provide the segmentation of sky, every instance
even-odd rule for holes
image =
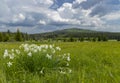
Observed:
[[[68,28],[78,28],[94,30],[105,31],[116,32],[120,32],[120,0],[0,0],[0,31],[7,31],[8,29],[13,32],[16,31],[19,27],[20,31],[30,33],[39,33],[46,32]]]

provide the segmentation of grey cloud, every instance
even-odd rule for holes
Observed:
[[[97,16],[102,16],[112,11],[110,11],[111,7],[110,5],[108,8],[108,6],[101,4],[103,5],[98,5],[94,8],[93,8],[91,13],[89,14],[92,16],[99,15]]]
[[[60,7],[65,3],[71,3],[75,0],[54,0],[54,4],[50,7],[53,9],[56,9]]]
[[[99,16],[103,16],[112,12],[118,11],[120,8],[120,4],[119,3],[120,1],[118,0],[105,0],[101,2],[100,3],[95,5],[94,7],[93,5],[92,12],[89,14],[92,16],[98,15]]]
[[[84,27],[91,28],[96,27],[100,27],[103,23],[110,24],[106,22],[110,22],[113,21],[110,18],[111,21],[109,21],[109,19],[105,20],[106,18],[103,19],[104,16],[108,17],[107,16],[108,14],[120,10],[120,1],[118,0],[81,0],[81,2],[79,3],[80,0],[78,0],[78,2],[74,0],[1,0],[0,3],[0,27],[4,25],[4,27],[14,27],[14,29],[17,27],[21,27],[21,29],[27,29],[24,31],[27,31],[28,29],[29,32],[36,31],[36,32],[40,30],[45,31],[55,30],[60,28],[73,27],[71,26]],[[113,23],[116,23],[117,21],[116,22],[114,21]],[[23,28],[24,27],[26,28]]]
[[[101,2],[103,0],[87,0],[87,1],[80,4],[82,8],[87,9],[88,9]]]
[[[85,1],[81,2],[83,3],[77,4],[77,3],[73,5],[74,8],[81,7],[84,9],[89,9],[102,1],[104,0],[87,0]]]

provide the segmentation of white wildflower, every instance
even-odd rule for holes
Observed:
[[[71,60],[69,55],[67,58],[67,61],[70,61]]]
[[[56,47],[56,50],[61,51],[61,48],[60,47]]]
[[[42,47],[38,46],[38,51],[41,51],[41,48]]]
[[[33,52],[36,53],[37,51],[37,49],[34,49]]]
[[[52,55],[47,54],[46,56],[48,59],[52,59]]]
[[[68,72],[71,73],[72,73],[72,70],[70,68]]]
[[[63,55],[66,56],[66,54]]]
[[[48,45],[45,45],[45,49],[48,49]]]
[[[40,73],[43,74],[43,70],[41,70]]]
[[[44,72],[44,67],[43,67],[40,72],[42,75]]]
[[[32,55],[32,53],[30,51],[27,55],[31,57]]]
[[[24,49],[25,52],[28,52],[29,50],[28,46],[27,48],[26,46]]]
[[[14,53],[10,54],[9,55],[10,59],[14,59]]]
[[[60,73],[62,74],[66,74],[66,72],[61,70]]]
[[[8,51],[7,49],[6,49],[3,56],[5,58],[9,56]]]
[[[52,49],[54,47],[51,45],[49,45],[50,49]]]
[[[14,52],[14,49],[10,50],[13,52]]]
[[[23,44],[23,46],[22,46],[25,52],[28,52],[30,48],[31,47],[27,44]]]
[[[66,66],[69,66],[69,63],[67,63]]]
[[[55,53],[56,52],[55,49],[52,49],[52,53]]]
[[[17,54],[20,54],[20,51],[19,50],[15,50]]]
[[[9,67],[13,64],[10,62],[8,62],[7,65]]]

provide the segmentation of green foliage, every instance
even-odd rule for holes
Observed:
[[[7,64],[3,63],[7,61],[8,60],[3,59],[3,52],[6,48],[10,51],[12,48],[17,49],[21,43],[20,42],[14,43],[0,43],[0,65],[0,83],[118,83],[120,82],[120,60],[120,46],[119,42],[104,42],[100,41],[102,42],[65,42],[55,43],[56,46],[60,46],[62,49],[62,51],[60,51],[60,54],[62,54],[65,52],[72,54],[70,55],[71,59],[69,68],[72,69],[72,73],[70,74],[61,74],[55,71],[52,71],[44,75],[40,75],[37,73],[33,73],[35,74],[28,72],[24,71],[23,72],[24,68],[22,68],[23,70],[19,72],[13,74],[13,79],[10,75],[8,76],[12,78],[11,79],[6,77],[5,70],[2,68],[5,66],[2,66]],[[39,44],[43,44],[43,42],[39,43],[37,42],[33,42]],[[17,69],[20,70],[21,68],[21,67]],[[22,63],[22,59],[20,62]],[[58,54],[57,51],[56,54]],[[36,62],[38,62],[37,59]],[[13,66],[12,64],[11,68]],[[11,71],[10,69],[10,71],[9,74]],[[29,61],[28,59],[27,61]],[[43,59],[42,61],[44,61]],[[33,64],[32,66],[34,66]],[[9,82],[8,81],[9,79]]]
[[[51,32],[36,34],[29,34],[20,32],[18,28],[17,31],[18,32],[13,33],[9,31],[11,30],[6,31],[8,32],[4,32],[2,33],[6,35],[7,34],[8,34],[7,38],[4,38],[2,40],[3,42],[4,40],[5,39],[5,41],[12,41],[10,42],[15,41],[30,41],[28,40],[33,41],[44,41],[49,42],[56,41],[54,42],[58,41],[59,38],[59,41],[64,42],[69,42],[67,41],[71,42],[84,41],[84,40],[87,41],[103,41],[114,40],[118,40],[119,42],[120,38],[120,33],[103,32],[94,31],[90,30],[76,29],[72,28],[74,29],[68,29],[62,30]],[[94,39],[95,38],[97,39]]]
[[[8,28],[7,34],[11,34],[11,32]]]
[[[70,42],[74,42],[74,40],[71,36],[69,40]]]
[[[31,34],[31,37],[36,37],[37,40],[44,39],[45,40],[50,39],[48,38],[55,40],[53,39],[62,38],[63,39],[73,37],[74,40],[74,38],[78,38],[78,39],[83,37],[84,39],[89,38],[91,39],[95,37],[97,40],[97,37],[99,42],[100,40],[103,41],[104,41],[104,37],[106,37],[105,42],[107,38],[107,40],[118,40],[120,36],[120,33],[117,33],[113,32],[115,33],[109,32],[103,32],[97,31],[87,30],[74,28],[72,29],[68,29],[60,30],[52,32],[43,33],[39,34]],[[101,37],[101,38],[99,41],[99,37]]]
[[[4,41],[3,40],[3,35],[0,31],[0,42]]]
[[[91,41],[91,38],[89,37],[85,40],[90,41]]]
[[[103,36],[103,41],[108,41],[108,38],[105,36]]]
[[[10,38],[8,34],[6,34],[8,33],[4,34],[3,42],[4,40],[4,42],[9,41],[9,37]]]
[[[84,37],[81,37],[80,40],[82,43],[84,41]]]
[[[101,36],[98,36],[98,41],[102,41],[102,40]]]
[[[67,74],[71,73],[71,69],[69,67],[69,63],[71,59],[70,60],[70,55],[69,53],[57,55],[55,54],[58,50],[58,52],[62,50],[61,49],[60,47],[56,47],[53,45],[41,45],[39,46],[34,44],[28,45],[30,44],[23,44],[18,48],[20,49],[14,49],[8,50],[6,49],[3,55],[3,59],[5,60],[3,66],[4,64],[4,68],[7,79],[7,81],[12,81],[14,78],[14,81],[20,80],[24,80],[30,82],[26,79],[22,78],[22,77],[25,73],[28,74],[37,75],[41,77],[42,76],[44,76],[50,74]]]
[[[15,40],[18,41],[22,41],[22,36],[20,31],[19,30],[18,28],[15,36]]]
[[[26,32],[25,35],[25,40],[29,40],[29,36]]]
[[[95,36],[92,40],[93,41],[95,42],[96,40]]]

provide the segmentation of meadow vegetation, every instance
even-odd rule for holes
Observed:
[[[54,46],[53,43],[40,43],[36,42],[27,44],[24,43],[0,43],[0,83],[119,83],[120,81],[120,42],[66,42],[54,43]],[[49,47],[50,47],[51,44],[54,49],[59,49],[60,51],[55,50],[55,53],[49,49],[44,53],[44,51],[38,51],[37,49],[37,53],[33,48],[35,48],[42,45],[46,45],[45,49]],[[10,59],[10,56],[6,56],[4,55],[8,53],[7,52],[12,55],[13,52],[16,56],[14,58]],[[28,51],[28,48],[25,52],[24,46],[27,45],[25,48],[30,46],[30,50],[31,48],[33,50]],[[21,48],[18,47],[22,44]],[[19,55],[19,50],[20,51],[21,55]],[[61,58],[65,55],[65,58]],[[18,51],[14,51],[17,49]],[[7,51],[4,50],[8,49],[7,50]]]

